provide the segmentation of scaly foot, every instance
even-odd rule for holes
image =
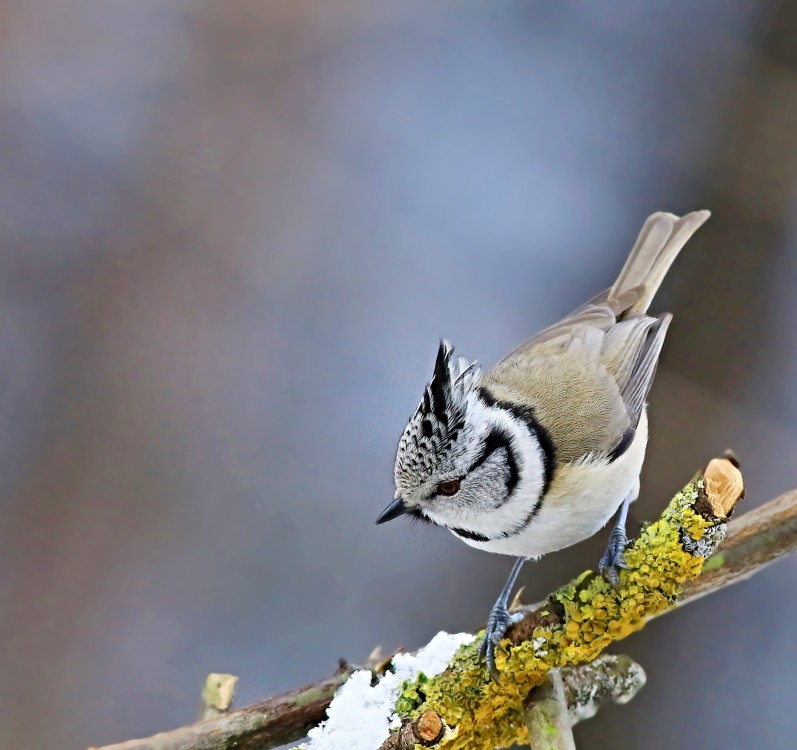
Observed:
[[[630,569],[623,559],[623,555],[628,545],[628,540],[625,531],[622,527],[616,526],[611,533],[608,546],[599,562],[599,570],[602,576],[617,590],[619,583],[619,571]]]
[[[509,613],[505,604],[499,601],[493,606],[488,619],[485,636],[479,651],[480,657],[486,660],[487,667],[492,678],[495,682],[499,682],[499,674],[496,668],[495,659],[495,650],[504,636],[509,627],[522,619],[523,615]]]

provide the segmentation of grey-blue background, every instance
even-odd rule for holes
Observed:
[[[375,645],[418,647],[440,629],[459,631],[481,625],[511,561],[471,550],[443,532],[396,523],[376,529],[372,521],[390,498],[393,446],[422,392],[440,335],[485,364],[612,281],[646,214],[711,207],[715,216],[676,265],[657,304],[677,313],[652,399],[653,438],[633,523],[651,517],[704,461],[731,445],[747,470],[748,508],[795,485],[797,447],[797,14],[794,5],[757,0],[557,2],[492,0],[366,2],[362,0],[136,0],[1,0],[0,16],[0,746],[77,749],[167,729],[196,719],[201,685],[209,670],[239,674],[241,704],[328,674],[340,656],[363,660]],[[792,558],[749,581],[657,622],[621,645],[648,670],[649,685],[629,706],[610,708],[576,730],[580,746],[592,748],[792,747],[795,735],[797,560]],[[595,561],[606,539],[600,537],[527,567],[523,579],[532,600]]]

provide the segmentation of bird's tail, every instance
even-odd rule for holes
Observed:
[[[682,217],[662,212],[654,213],[645,221],[634,246],[608,296],[608,300],[617,299],[632,290],[638,290],[639,297],[628,312],[645,313],[652,301],[672,263],[686,243],[694,233],[710,216],[710,211],[703,210],[690,213]]]

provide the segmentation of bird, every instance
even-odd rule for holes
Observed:
[[[711,213],[704,210],[680,216],[660,211],[648,216],[614,284],[524,343],[485,372],[464,357],[453,358],[454,347],[444,339],[439,344],[432,377],[399,439],[394,466],[395,498],[377,518],[377,525],[406,514],[445,528],[472,548],[516,557],[508,578],[491,610],[479,652],[493,680],[499,681],[494,651],[519,615],[508,611],[509,599],[524,562],[590,538],[616,516],[598,571],[616,588],[625,563],[622,556],[628,544],[626,524],[629,505],[637,499],[648,437],[647,400],[672,314],[648,315],[648,309],[676,256]]]

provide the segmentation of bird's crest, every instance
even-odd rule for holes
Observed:
[[[475,362],[470,363],[464,358],[458,358],[457,363],[452,362],[453,346],[445,340],[441,340],[436,359],[432,378],[426,387],[421,402],[407,425],[399,443],[395,470],[396,478],[422,480],[424,475],[430,474],[456,438],[459,431],[464,426],[469,393],[479,378],[480,372]]]

